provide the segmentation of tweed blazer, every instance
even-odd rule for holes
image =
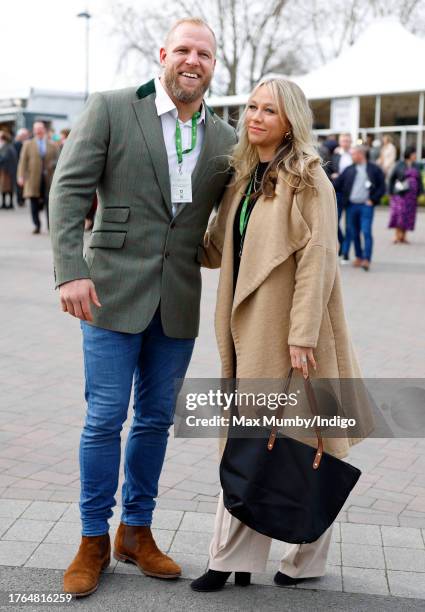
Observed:
[[[198,334],[201,285],[200,258],[203,236],[213,207],[220,201],[229,177],[228,154],[236,141],[235,130],[208,108],[206,115],[205,134],[201,152],[192,176],[193,201],[179,208],[173,218],[167,154],[160,121],[155,104],[155,86],[153,80],[136,90],[131,88],[92,95],[65,144],[54,176],[50,200],[50,214],[56,286],[74,279],[91,278],[95,285],[102,307],[94,308],[94,325],[122,332],[135,333],[145,330],[160,303],[163,328],[167,336],[178,338],[193,338]],[[83,254],[83,232],[84,220],[97,189],[98,205],[94,226],[85,254]]]
[[[17,172],[17,177],[24,177],[23,198],[40,197],[40,181],[44,166],[47,194],[50,188],[59,153],[58,147],[50,141],[47,142],[46,153],[44,163],[40,155],[35,138],[24,142],[21,150]]]
[[[314,186],[295,190],[282,171],[279,175],[274,198],[260,197],[254,208],[248,225],[236,288],[233,295],[233,226],[236,212],[245,187],[237,188],[229,186],[217,214],[211,222],[205,237],[203,263],[207,267],[221,267],[215,317],[216,336],[222,363],[222,377],[234,378],[234,353],[237,357],[236,378],[241,379],[285,379],[291,364],[289,346],[313,347],[318,367],[313,377],[328,379],[361,379],[361,373],[345,319],[340,275],[337,259],[337,220],[335,192],[323,169],[318,166],[315,171]],[[357,419],[356,436],[324,439],[325,450],[339,457],[346,456],[349,446],[359,441],[372,431],[374,423],[362,384],[355,384],[350,390],[350,416]],[[316,444],[315,439],[304,438],[306,442]]]

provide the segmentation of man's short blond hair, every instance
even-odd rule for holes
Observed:
[[[217,49],[217,44],[216,37],[214,32],[207,22],[201,18],[197,17],[186,17],[188,18],[183,18],[176,21],[172,26],[168,32],[165,39],[165,46],[168,46],[170,40],[172,35],[179,26],[185,24],[189,24],[194,25],[200,27],[204,27],[208,29],[211,33],[213,37],[214,43],[214,54]]]

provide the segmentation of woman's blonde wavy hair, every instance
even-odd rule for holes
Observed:
[[[314,168],[321,162],[317,150],[317,142],[312,131],[313,119],[312,113],[305,96],[300,87],[293,82],[282,78],[268,78],[259,82],[250,95],[250,99],[260,87],[268,86],[278,110],[278,114],[284,123],[289,122],[289,136],[282,135],[282,140],[264,175],[260,189],[254,196],[262,193],[268,197],[274,196],[279,169],[284,171],[284,179],[294,188],[309,186],[314,189]],[[249,142],[245,121],[248,105],[244,109],[238,124],[239,140],[232,151],[230,163],[234,170],[234,176],[235,182],[238,186],[248,182],[259,161],[259,157],[256,146]]]

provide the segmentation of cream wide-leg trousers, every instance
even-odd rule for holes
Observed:
[[[253,530],[242,523],[228,512],[223,503],[223,493],[221,490],[216,515],[214,533],[210,546],[209,555],[209,568],[218,571],[239,571],[257,573],[264,573],[265,571],[272,539]],[[331,540],[332,524],[319,539],[312,543],[306,544],[287,544],[287,551],[280,562],[279,571],[293,578],[319,577],[325,574],[327,556]]]

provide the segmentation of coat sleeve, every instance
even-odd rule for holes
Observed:
[[[109,116],[105,98],[102,94],[96,93],[90,97],[84,110],[65,143],[54,174],[49,199],[50,227],[54,260],[56,287],[68,281],[84,278],[90,278],[89,270],[83,256],[84,220],[91,207],[96,188],[105,166],[109,142]]]
[[[17,178],[26,178],[28,169],[28,142],[24,142],[21,151],[19,158],[19,161],[17,171]]]
[[[294,291],[290,317],[290,324],[288,340],[288,345],[316,348],[320,330],[335,279],[337,263],[337,219],[335,191],[322,170],[316,172],[315,190],[309,187],[304,188],[295,196],[297,205],[310,230],[311,236],[306,245],[294,254],[296,266]]]
[[[389,195],[394,195],[395,193],[394,189],[395,187],[395,183],[398,178],[400,171],[400,164],[397,164],[392,171],[389,180],[389,188],[388,186]]]
[[[207,230],[205,234],[202,249],[201,265],[211,269],[220,267],[226,229],[227,221],[235,190],[233,185],[228,185],[219,206],[218,211],[209,223]]]
[[[347,167],[336,179],[334,183],[335,190],[339,192],[343,192],[345,189],[345,183],[347,176]]]

